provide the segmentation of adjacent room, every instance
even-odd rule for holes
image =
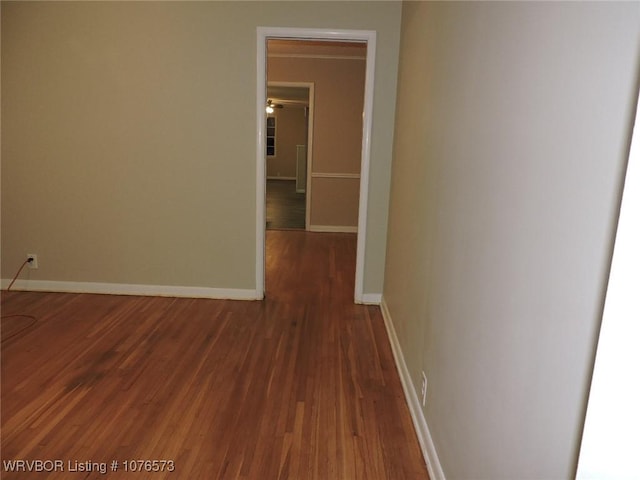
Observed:
[[[245,2],[52,2],[1,1],[1,425],[2,479],[126,478],[343,480],[637,478],[634,440],[640,424],[632,401],[639,374],[637,362],[624,362],[600,376],[608,352],[623,352],[639,340],[628,319],[611,348],[609,305],[617,299],[609,274],[612,264],[638,266],[617,256],[633,211],[620,202],[637,192],[630,151],[640,83],[640,2],[433,2],[429,1]],[[627,393],[607,397],[602,378],[626,378]],[[598,425],[618,428],[603,448]]]
[[[313,84],[309,86],[292,86],[291,82],[276,86],[273,82],[267,88],[267,104],[265,108],[267,115],[266,147],[267,169],[266,192],[266,229],[306,229],[307,207],[307,149],[309,133],[309,118],[311,114],[309,97]]]
[[[367,45],[363,42],[269,39],[267,43],[267,108],[273,110],[267,117],[267,228],[286,228],[289,224],[317,232],[357,232],[360,185],[365,78]],[[304,205],[307,222],[301,223],[299,212]],[[274,145],[269,145],[271,132],[275,132]]]

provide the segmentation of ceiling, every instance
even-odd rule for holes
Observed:
[[[303,107],[309,105],[309,89],[305,87],[277,86],[269,85],[267,88],[267,99],[271,99],[273,103],[280,104],[287,106],[294,106]]]

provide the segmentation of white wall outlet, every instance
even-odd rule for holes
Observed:
[[[426,375],[424,371],[422,371],[422,385],[421,389],[422,401],[423,408],[426,404],[427,383],[427,379]]]
[[[33,269],[37,269],[38,267],[38,262],[37,255],[35,254],[27,254],[27,260],[31,259],[33,260],[27,263],[28,267],[29,268]]]

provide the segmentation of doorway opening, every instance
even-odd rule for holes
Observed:
[[[345,141],[323,142],[324,153],[321,157],[317,152],[318,138],[321,127],[315,125],[311,138],[315,141],[314,148],[308,141],[307,156],[306,208],[305,229],[313,231],[353,232],[357,234],[356,250],[354,299],[355,303],[367,303],[367,297],[364,293],[364,265],[366,246],[367,213],[375,58],[375,43],[376,35],[374,31],[306,29],[257,27],[257,147],[256,210],[256,291],[258,298],[263,298],[265,289],[266,189],[268,162],[267,148],[271,142],[267,130],[267,116],[265,112],[268,98],[267,51],[269,41],[281,42],[279,46],[320,45],[329,49],[350,46],[360,50],[361,54],[340,56],[329,51],[311,54],[299,53],[276,53],[277,58],[298,58],[300,66],[312,58],[358,60],[362,62],[364,82],[359,111],[356,112],[358,119],[355,125],[358,132],[356,149],[346,153],[354,164],[336,170],[335,160],[344,154]],[[334,123],[343,119],[335,107],[349,102],[349,92],[343,83],[339,83],[336,90],[343,100],[324,103]],[[315,84],[315,100],[311,94],[309,99],[315,102],[315,115],[310,117],[310,121],[317,123],[319,104],[318,81],[304,76],[305,68],[301,66],[301,77],[275,80],[286,81],[306,81]],[[338,220],[328,216],[332,206]],[[354,126],[353,122],[343,130]],[[350,211],[353,218],[347,219]]]
[[[275,82],[267,80],[266,169],[266,230],[289,229],[309,230],[309,221],[310,195],[307,175],[313,143],[313,110],[314,86],[313,82]]]

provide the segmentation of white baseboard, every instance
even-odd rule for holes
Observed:
[[[357,226],[343,226],[321,225],[309,225],[308,231],[314,232],[337,233],[357,233]]]
[[[393,324],[389,310],[383,297],[381,300],[381,310],[397,368],[413,422],[427,467],[429,474],[430,480],[445,480],[444,472],[441,465],[424,415],[422,410],[420,401],[410,376]]]
[[[356,302],[359,303],[369,305],[380,305],[382,297],[382,295],[378,293],[379,294],[373,294],[369,293],[371,294],[362,294],[361,298]]]
[[[196,298],[247,300],[259,300],[257,291],[249,289],[232,289],[200,287],[153,285],[84,282],[51,281],[40,280],[17,280],[11,290],[76,293],[86,293],[122,295],[159,296]],[[3,290],[7,288],[10,283],[10,279],[1,279],[1,285]]]

